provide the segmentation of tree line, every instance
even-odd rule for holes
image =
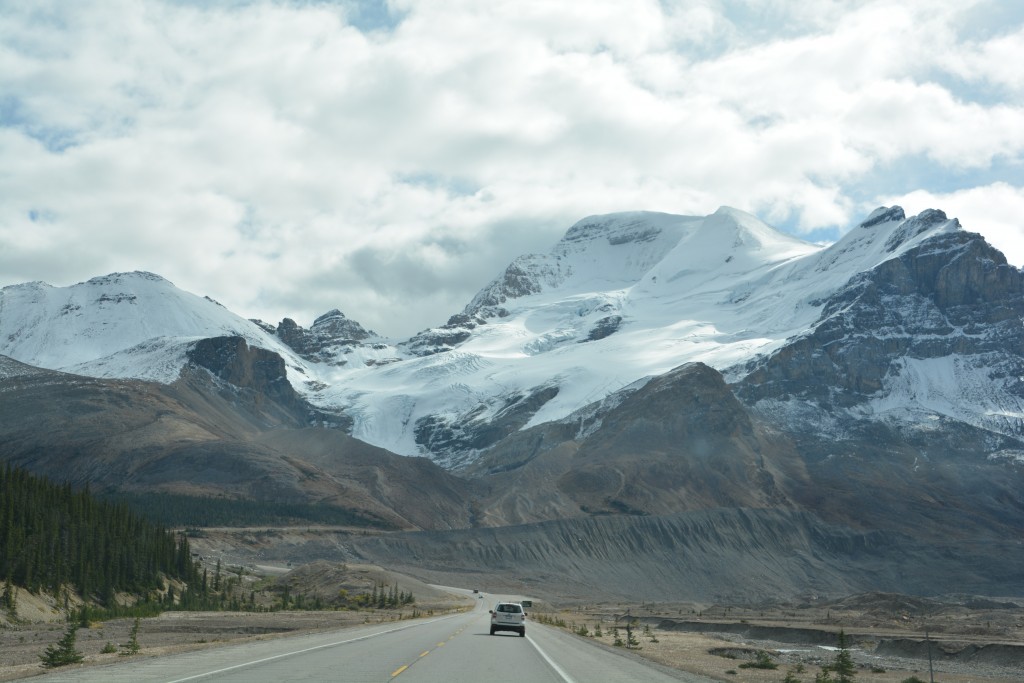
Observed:
[[[116,594],[121,592],[143,595],[162,590],[165,577],[193,585],[201,581],[198,565],[194,562],[187,539],[145,519],[124,504],[98,500],[87,490],[75,490],[68,484],[57,484],[6,464],[0,467],[0,580],[5,587],[18,586],[33,592],[46,591],[56,594],[70,586],[85,600],[94,600],[107,607],[114,607]]]
[[[105,500],[124,503],[149,519],[170,527],[197,527],[282,526],[300,524],[309,524],[391,529],[394,525],[363,512],[327,505],[227,499],[223,498],[202,497],[165,493],[151,493],[139,494],[123,492],[102,495]]]

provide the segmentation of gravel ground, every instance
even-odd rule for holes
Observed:
[[[929,602],[927,623],[911,612],[903,611],[903,596],[870,595],[871,609],[839,609],[835,607],[742,609],[688,605],[602,605],[547,612],[547,605],[539,605],[534,615],[537,619],[562,620],[570,630],[585,625],[591,639],[599,624],[603,635],[596,639],[606,646],[613,646],[612,628],[618,625],[619,638],[626,640],[624,622],[636,618],[639,655],[676,668],[720,680],[741,683],[780,683],[790,670],[803,683],[811,683],[821,667],[834,661],[836,648],[816,644],[814,636],[837,634],[841,629],[851,636],[849,650],[857,667],[857,683],[899,683],[912,676],[929,681],[929,665],[922,624],[932,631],[934,680],[943,683],[1021,683],[1024,679],[1024,615],[1019,608],[974,609],[953,603],[940,608]],[[748,631],[761,626],[786,630],[788,643],[728,631]],[[778,666],[775,670],[740,668],[742,664],[755,662],[758,651],[767,651]],[[687,618],[707,631],[685,630]],[[802,634],[810,634],[806,642],[798,642]],[[875,648],[883,649],[889,654],[878,654]],[[962,651],[959,660],[951,655]]]

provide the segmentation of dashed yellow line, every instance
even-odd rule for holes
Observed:
[[[390,677],[393,679],[408,669],[412,664],[408,664],[402,666],[393,672]],[[452,640],[464,630],[464,628],[455,632],[447,641],[439,642],[437,643],[437,647],[443,647],[448,642]],[[430,654],[431,650],[427,650],[422,652],[419,656],[420,659]]]

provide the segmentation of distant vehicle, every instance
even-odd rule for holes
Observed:
[[[490,612],[491,618],[490,635],[494,635],[496,631],[500,631],[504,630],[517,632],[521,638],[525,636],[525,619],[527,615],[520,603],[500,602]]]
[[[479,593],[479,589],[473,589],[473,593],[475,594]]]
[[[521,607],[527,608],[532,607],[532,600],[523,600],[519,603],[523,606]]]

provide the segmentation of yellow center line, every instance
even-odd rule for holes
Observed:
[[[407,664],[402,666],[396,670],[390,675],[392,679],[396,677],[408,669],[411,664]],[[427,650],[422,652],[418,657],[421,658],[429,655],[431,651]],[[463,630],[461,629],[458,631],[449,638],[449,642],[451,640]],[[437,643],[437,647],[443,647],[447,641]]]

